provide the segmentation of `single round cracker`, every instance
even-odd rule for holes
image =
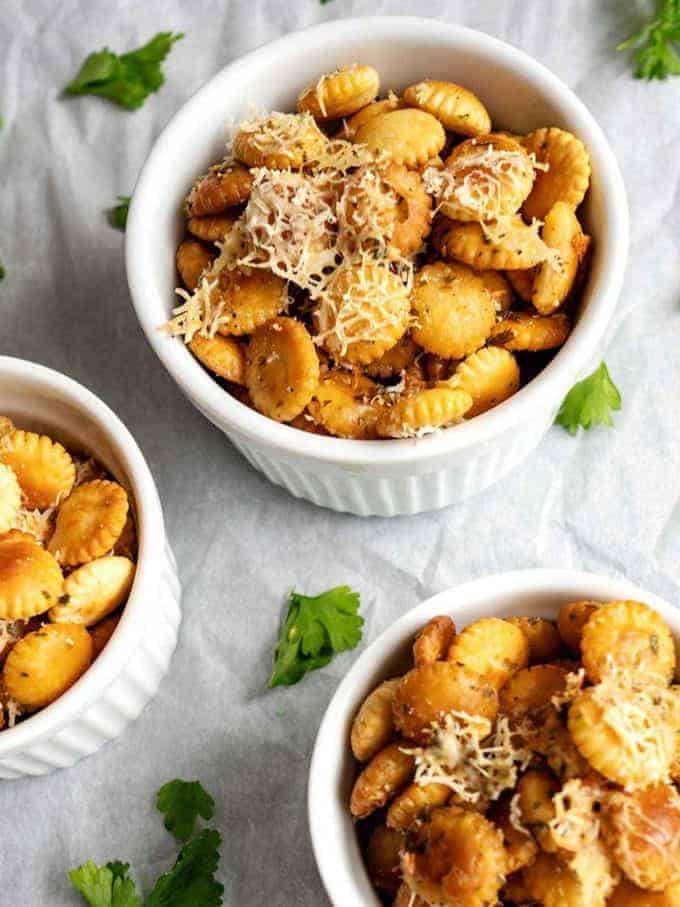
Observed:
[[[325,74],[312,85],[308,86],[300,95],[297,102],[298,112],[310,112],[317,121],[323,122],[350,116],[358,112],[377,97],[380,86],[380,78],[378,72],[371,66],[355,64],[339,68],[333,72]]]
[[[75,481],[75,466],[69,453],[61,444],[44,435],[17,429],[4,435],[0,441],[0,462],[10,467],[14,472],[21,488],[25,506],[29,509],[45,510],[53,506],[69,493]]]
[[[265,415],[278,421],[287,422],[300,415],[310,402],[319,380],[319,363],[313,341],[303,324],[292,318],[278,317],[257,329],[250,339],[246,354],[245,382],[256,408]]]
[[[485,347],[470,355],[458,365],[450,384],[463,390],[471,396],[473,405],[466,417],[471,418],[489,410],[516,393],[520,385],[520,371],[516,360],[512,353],[499,347]]]
[[[182,242],[176,251],[176,266],[182,282],[184,286],[188,291],[192,292],[198,287],[202,274],[211,264],[215,256],[205,245],[195,240],[188,239]]]
[[[480,136],[491,131],[491,118],[479,98],[466,88],[451,82],[431,79],[425,79],[408,87],[404,92],[404,101],[411,106],[421,109],[435,116],[447,130],[461,135]]]
[[[338,269],[328,283],[326,297],[317,308],[315,314],[316,326],[326,349],[339,363],[364,365],[379,359],[400,340],[408,328],[410,313],[409,291],[401,277],[392,270],[388,263],[366,259],[358,265],[348,265]]]
[[[54,557],[39,544],[32,535],[14,529],[0,536],[0,620],[24,620],[46,611],[55,604],[62,593],[63,578],[61,569]]]
[[[49,550],[62,565],[74,566],[91,561],[106,554],[113,549],[125,526],[129,508],[128,496],[124,488],[116,482],[103,479],[99,479],[78,485],[59,508],[54,532],[49,543]]]
[[[462,264],[441,261],[425,266],[417,273],[412,294],[412,307],[416,323],[411,332],[412,339],[425,350],[445,358],[457,359],[462,358],[480,348],[489,336],[496,321],[496,311],[492,298],[483,281],[472,269]]]
[[[232,337],[223,336],[219,334],[209,338],[196,333],[188,345],[190,350],[202,364],[214,374],[223,379],[241,385],[245,384],[245,354],[243,345]]]
[[[588,189],[591,170],[589,154],[582,142],[571,133],[555,127],[540,128],[520,140],[528,152],[534,154],[537,162],[547,166],[547,169],[538,169],[532,191],[523,206],[523,213],[530,218],[544,219],[549,211],[557,201],[564,201],[575,209],[581,204]]]
[[[26,635],[15,644],[8,656],[2,672],[2,681],[7,692],[16,702],[29,709],[38,709],[46,706],[55,700],[74,684],[90,665],[92,658],[93,644],[88,632],[81,624],[48,624]]]
[[[437,387],[423,390],[399,399],[381,415],[377,423],[378,434],[383,437],[402,438],[416,437],[422,434],[452,425],[462,420],[472,406],[472,398],[462,390],[443,387]]]
[[[278,112],[273,112],[268,115],[254,120],[241,123],[233,144],[233,156],[250,167],[263,167],[280,170],[297,169],[319,156],[327,143],[327,139],[319,129],[310,113],[287,114]]]
[[[329,434],[339,437],[364,440],[376,437],[376,423],[382,409],[372,401],[380,389],[373,381],[361,375],[355,375],[346,371],[337,369],[330,372],[319,381],[312,399],[307,408],[314,421],[322,426]]]
[[[394,164],[405,164],[408,168],[418,168],[437,155],[443,149],[446,139],[444,130],[440,122],[430,114],[413,108],[405,108],[391,111],[373,118],[358,129],[354,138],[355,142],[365,144],[375,154],[386,153]]]
[[[106,556],[94,560],[78,568],[68,575],[64,582],[63,594],[59,602],[50,609],[48,615],[50,620],[55,623],[76,623],[91,627],[109,615],[127,600],[135,574],[135,565],[129,558],[116,556]]]
[[[501,222],[487,224],[484,229],[481,223],[453,221],[441,216],[435,225],[432,238],[433,244],[444,258],[462,261],[477,270],[506,270],[530,268],[549,258],[550,251],[539,235],[518,216],[512,216]]]

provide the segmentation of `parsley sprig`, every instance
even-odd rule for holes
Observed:
[[[120,230],[124,231],[126,227],[131,196],[120,195],[116,197],[118,203],[108,211],[109,223],[114,227]]]
[[[141,900],[133,880],[129,878],[129,863],[111,862],[99,868],[93,861],[89,861],[77,869],[69,871],[67,875],[74,888],[82,894],[87,904],[93,907],[141,907]]]
[[[167,783],[159,790],[156,801],[157,808],[165,817],[164,823],[167,830],[171,832],[176,839],[186,841],[193,833],[196,821],[199,816],[206,820],[213,819],[215,804],[213,798],[209,795],[198,781],[188,782],[180,779],[176,779]]]
[[[146,907],[218,907],[223,904],[224,886],[213,878],[219,864],[220,833],[213,829],[204,829],[182,848],[173,868],[158,879],[146,902]]]
[[[119,55],[106,48],[90,54],[85,60],[78,74],[65,88],[66,95],[81,95],[90,94],[103,97],[129,110],[140,108],[150,93],[157,91],[165,81],[161,66],[175,42],[184,36],[170,32],[160,32],[146,44],[135,50]]]
[[[220,857],[221,836],[215,829],[207,828],[193,835],[196,820],[198,816],[208,819],[214,816],[214,801],[198,782],[188,782],[177,779],[163,786],[157,796],[157,808],[164,814],[166,827],[179,840],[188,840],[181,849],[173,867],[158,878],[145,903],[147,907],[220,907],[223,903],[224,886],[215,880]],[[134,881],[129,875],[130,864],[114,861],[98,866],[91,860],[78,868],[68,871],[67,877],[89,907],[142,907],[142,900]]]
[[[569,392],[563,402],[556,418],[556,423],[562,426],[571,434],[575,434],[580,426],[586,429],[596,425],[613,426],[611,411],[621,410],[621,396],[609,373],[606,363],[602,362],[598,368],[586,378],[576,384]]]
[[[662,0],[657,16],[644,25],[640,31],[618,46],[619,51],[636,48],[633,58],[635,66],[634,76],[643,79],[665,79],[669,76],[680,75],[680,56],[674,45],[680,44],[680,0]]]
[[[312,598],[292,591],[288,604],[288,611],[275,652],[273,672],[269,681],[269,687],[297,684],[307,672],[326,666],[335,654],[356,647],[362,636],[363,617],[359,616],[360,596],[348,586],[339,586]]]

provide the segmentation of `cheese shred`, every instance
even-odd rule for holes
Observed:
[[[488,719],[453,710],[444,717],[443,724],[433,724],[430,731],[430,741],[426,747],[404,750],[416,758],[415,782],[420,785],[439,783],[446,785],[462,800],[469,803],[498,799],[504,791],[515,787],[518,776],[518,765],[524,770],[532,758],[531,752],[515,743],[508,719],[500,716],[494,727]]]
[[[333,347],[346,351],[349,335],[355,343],[363,338],[373,341],[393,325],[395,317],[391,302],[388,262],[392,275],[399,274],[407,291],[411,289],[413,272],[412,260],[398,256],[390,242],[397,220],[400,199],[384,180],[384,171],[390,160],[384,155],[374,155],[366,146],[335,138],[327,141],[300,170],[278,170],[265,167],[252,168],[253,184],[247,206],[224,239],[216,244],[220,253],[203,274],[193,293],[179,287],[176,291],[181,300],[164,330],[188,343],[197,335],[212,338],[220,327],[224,307],[219,285],[220,275],[226,271],[245,268],[266,269],[306,291],[317,308],[320,331],[314,342],[321,343],[334,334]],[[258,115],[239,125],[240,131],[259,135],[264,129],[267,148],[285,146],[310,124],[295,124],[301,115],[271,114],[267,120]],[[339,317],[338,299],[329,290],[330,281],[344,268],[357,270],[352,290],[342,301],[342,317]],[[367,292],[371,299],[370,320],[359,304]],[[367,260],[375,264],[385,263],[385,268],[366,267]],[[357,332],[357,323],[365,321],[366,325]]]

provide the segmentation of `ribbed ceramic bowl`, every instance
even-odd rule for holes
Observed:
[[[435,20],[385,17],[336,21],[287,36],[232,63],[210,80],[176,115],[156,142],[135,189],[126,232],[127,273],[134,306],[147,338],[171,375],[198,409],[224,432],[255,468],[295,495],[336,510],[388,516],[440,508],[463,499],[497,481],[527,456],[547,431],[567,390],[595,360],[622,284],[628,248],[628,216],[625,192],[618,167],[604,134],[582,103],[557,77],[527,55],[487,35]],[[245,116],[250,105],[268,109],[293,110],[298,91],[323,73],[352,61],[366,61],[379,69],[384,89],[399,89],[426,76],[456,81],[477,92],[489,109],[495,123],[519,133],[550,124],[567,128],[582,138],[592,157],[593,179],[585,209],[586,225],[594,237],[593,263],[578,321],[567,344],[537,378],[506,402],[486,414],[438,434],[420,439],[364,442],[317,436],[277,423],[244,406],[218,386],[181,343],[158,330],[171,314],[176,280],[173,255],[182,235],[181,204],[194,178],[224,153],[227,119]]]
[[[136,519],[139,538],[138,562],[132,590],[117,628],[103,652],[75,685],[48,707],[10,729],[0,730],[0,779],[45,774],[53,770],[70,766],[122,733],[127,724],[139,716],[167,672],[176,643],[180,618],[180,590],[175,561],[166,539],[161,506],[153,478],[137,444],[125,426],[108,407],[84,387],[61,374],[30,362],[0,356],[0,411],[22,427],[49,434],[67,445],[96,457],[129,492]]]
[[[531,569],[495,575],[463,584],[436,595],[407,613],[376,639],[362,654],[340,684],[327,709],[318,733],[311,762],[308,789],[308,811],[312,843],[318,867],[329,898],[335,907],[380,907],[364,866],[348,804],[357,767],[349,746],[350,724],[364,699],[383,679],[398,675],[408,668],[413,637],[430,618],[438,614],[450,614],[458,629],[477,619],[494,616],[523,615],[556,618],[560,606],[568,601],[625,599],[645,602],[657,611],[669,625],[677,641],[680,637],[680,611],[663,599],[622,579],[612,579],[589,573],[567,570]]]

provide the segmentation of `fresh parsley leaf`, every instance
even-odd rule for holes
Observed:
[[[589,376],[576,384],[569,392],[563,402],[555,421],[571,434],[575,434],[580,426],[586,429],[599,424],[613,426],[611,411],[621,410],[621,394],[612,380],[605,362],[602,362],[598,368]]]
[[[106,48],[88,55],[77,75],[65,88],[66,95],[78,95],[91,94],[106,98],[129,110],[134,110],[142,106],[149,94],[158,90],[165,80],[161,65],[175,42],[183,38],[183,34],[174,34],[170,32],[161,32],[140,48],[120,56]]]
[[[165,874],[158,879],[146,902],[146,907],[219,907],[223,902],[224,886],[216,881],[214,877],[219,861],[219,850],[221,843],[221,836],[215,829],[205,829],[183,847],[172,870]]]
[[[165,826],[178,840],[186,841],[193,833],[197,817],[209,820],[213,817],[215,806],[213,798],[209,795],[198,781],[188,782],[180,779],[176,779],[164,785],[158,793],[156,803],[157,808],[165,817],[164,822]]]
[[[269,687],[297,684],[307,672],[323,667],[329,663],[334,654],[356,647],[362,636],[363,618],[358,615],[360,596],[348,586],[340,586],[314,597],[308,597],[295,592],[291,593],[288,605],[288,612],[275,653],[273,672],[269,681]]]
[[[114,227],[123,231],[125,230],[131,200],[131,196],[122,196],[117,196],[118,204],[109,210],[109,223]]]
[[[223,902],[224,886],[214,879],[220,857],[221,835],[213,829],[206,829],[193,837],[181,850],[173,868],[158,879],[146,902],[146,907],[220,907]],[[101,867],[91,861],[67,873],[68,878],[90,907],[141,907],[142,900],[133,881],[129,876],[129,864],[118,861],[112,861]],[[185,782],[177,779],[161,787],[157,800],[158,807],[165,815],[166,827],[178,837],[190,837],[198,814],[210,819],[214,812],[214,801],[198,782]]]
[[[122,863],[117,861],[98,868],[91,860],[66,874],[74,888],[82,894],[85,901],[91,907],[141,907],[142,902],[133,880],[128,877],[129,864]]]
[[[646,24],[640,31],[618,46],[619,51],[633,48],[637,48],[633,56],[635,67],[634,73],[637,78],[648,79],[665,79],[669,76],[680,75],[680,56],[674,45],[680,43],[680,0],[662,0],[658,15]]]
[[[129,863],[124,863],[120,861],[111,861],[106,864],[107,868],[111,871],[114,877],[124,879],[128,878],[130,865]]]

